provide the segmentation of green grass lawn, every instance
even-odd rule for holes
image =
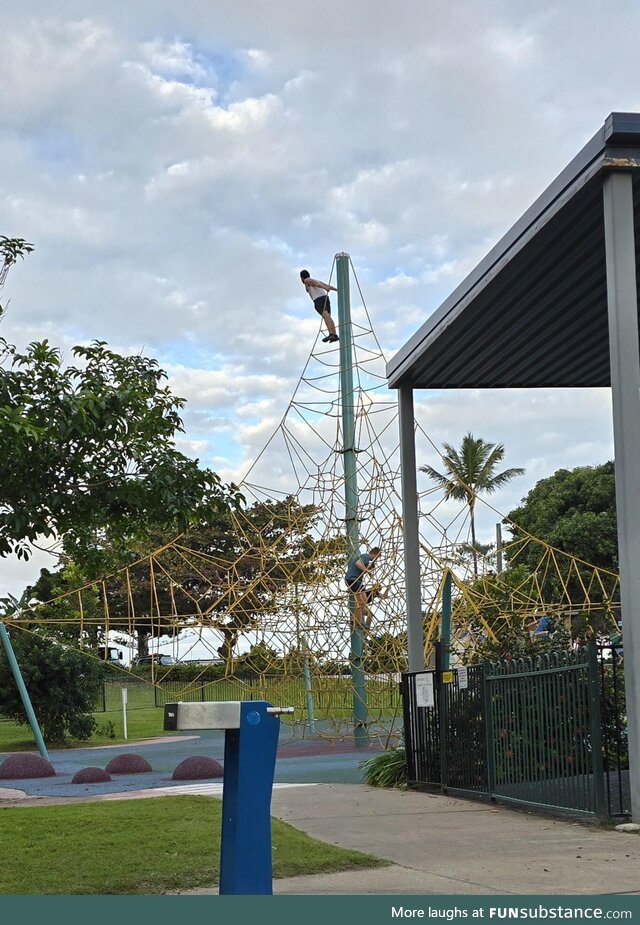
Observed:
[[[98,724],[97,730],[91,738],[85,741],[70,740],[65,741],[65,747],[83,747],[120,744],[124,743],[122,710],[106,713],[100,712],[93,714]],[[146,709],[129,710],[127,714],[128,742],[167,734],[163,731],[164,709],[151,707]],[[24,751],[37,749],[30,727],[8,722],[0,722],[0,752]],[[111,728],[108,724],[112,724],[115,737],[110,736]]]
[[[212,798],[180,796],[174,797],[41,807],[20,807],[0,810],[0,856],[5,859],[0,885],[0,895],[147,894],[186,890],[217,885],[219,875],[219,836],[221,825],[221,801]],[[358,852],[341,849],[316,840],[277,819],[272,819],[272,834],[274,878],[384,866],[387,862]]]
[[[129,707],[127,711],[128,742],[163,735],[164,714],[163,701],[212,699],[247,699],[247,689],[234,679],[208,683],[203,691],[200,687],[177,682],[169,687],[168,683],[155,693],[153,686],[138,679],[121,682],[109,682],[105,688],[104,703],[108,710],[94,713],[98,728],[90,740],[84,742],[69,740],[65,743],[66,748],[124,744],[121,687],[127,687]],[[315,693],[316,719],[320,721],[329,718],[336,722],[353,716],[352,689],[349,679],[319,679]],[[276,704],[295,707],[294,721],[304,720],[307,716],[303,683],[298,679],[263,688],[254,685],[250,690],[250,694]],[[397,684],[393,688],[393,695],[390,699],[390,685],[370,681],[367,686],[368,710],[372,721],[401,714]],[[0,725],[0,753],[36,749],[30,727],[2,721]],[[290,721],[288,717],[283,717],[282,723]]]

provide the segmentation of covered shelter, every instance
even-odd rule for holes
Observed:
[[[638,313],[638,242],[640,238],[640,113],[612,113],[593,137],[487,255],[387,364],[388,387],[398,389],[410,671],[424,668],[422,613],[420,590],[417,491],[413,389],[611,387],[612,395],[621,597],[624,640],[632,816],[640,822],[640,357]]]

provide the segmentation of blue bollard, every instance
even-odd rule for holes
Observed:
[[[225,728],[224,772],[219,894],[248,895],[272,895],[273,887],[270,808],[280,724],[279,713],[293,713],[293,708],[277,708],[264,701],[243,702],[175,703],[165,705],[165,729],[190,729]]]

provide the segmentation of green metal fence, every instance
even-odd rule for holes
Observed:
[[[181,701],[213,701],[264,700],[279,705],[294,706],[297,718],[307,714],[307,690],[303,677],[261,675],[251,678],[227,678],[206,682],[192,682],[163,680],[153,684],[146,680],[128,678],[124,681],[105,681],[101,699],[95,709],[107,712],[122,709],[122,687],[127,688],[127,709],[162,707],[166,703]],[[353,710],[353,692],[350,677],[312,677],[311,694],[316,718],[349,717]],[[390,715],[400,711],[400,694],[398,684],[394,678],[367,678],[365,683],[369,710],[373,715]]]
[[[561,808],[600,815],[604,813],[604,791],[597,660],[594,647],[572,651],[551,653],[532,658],[490,664],[485,673],[485,690],[490,738],[487,744],[488,768],[491,794],[503,800],[537,806]]]
[[[583,814],[603,815],[606,811],[604,783],[599,663],[595,644],[588,648],[496,663],[488,663],[450,672],[435,671],[405,674],[402,681],[406,751],[409,783],[435,785],[444,790],[465,792],[529,806],[571,810]],[[434,692],[427,706],[417,690],[426,686]]]

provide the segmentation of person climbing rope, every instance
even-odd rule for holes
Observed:
[[[307,270],[301,270],[300,277],[306,290],[313,302],[315,309],[324,321],[328,332],[327,336],[322,338],[323,342],[328,342],[332,343],[339,340],[336,330],[335,324],[331,316],[331,309],[330,300],[328,294],[331,291],[337,291],[336,287],[312,278]]]
[[[354,625],[369,632],[372,616],[368,605],[377,597],[384,599],[385,595],[381,592],[379,584],[375,584],[369,589],[362,588],[365,574],[370,573],[381,553],[380,547],[371,547],[369,553],[359,554],[350,560],[345,577],[345,581],[349,590],[353,593],[355,601],[354,614]]]

